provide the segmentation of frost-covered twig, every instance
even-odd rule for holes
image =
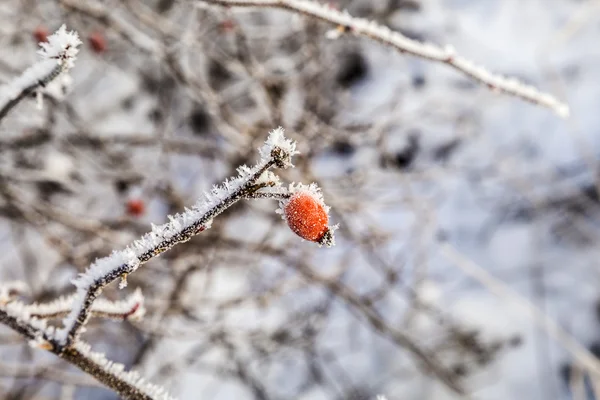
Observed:
[[[21,281],[14,281],[0,284],[0,306],[6,305],[10,303],[10,307],[14,310],[18,309],[25,313],[29,318],[44,319],[54,319],[66,317],[72,309],[75,295],[59,298],[47,303],[40,303],[26,304],[19,301],[15,301],[15,297],[21,294],[27,293],[29,289],[25,283]],[[98,299],[93,305],[91,312],[93,317],[100,318],[121,320],[126,319],[140,319],[145,315],[144,298],[139,287],[134,293],[124,300],[116,301],[112,301],[105,299]]]
[[[327,36],[333,38],[347,32],[368,37],[394,48],[400,52],[410,54],[428,60],[447,64],[464,74],[494,90],[518,97],[532,103],[552,109],[555,113],[564,118],[569,116],[569,106],[549,94],[541,92],[534,87],[520,82],[516,79],[504,77],[490,72],[486,69],[457,54],[452,46],[441,47],[428,43],[424,43],[414,40],[375,22],[366,19],[353,17],[347,11],[339,11],[327,5],[311,0],[199,0],[207,3],[230,7],[264,7],[285,9],[334,24],[337,28]]]
[[[57,332],[57,339],[62,346],[67,348],[75,341],[90,316],[94,301],[100,294],[105,286],[119,278],[124,278],[146,262],[168,250],[177,244],[187,241],[200,232],[210,227],[213,218],[238,201],[246,197],[275,178],[266,171],[273,166],[284,168],[291,166],[291,157],[296,154],[295,143],[284,138],[283,129],[279,128],[272,131],[260,151],[261,160],[252,168],[244,166],[238,168],[239,175],[231,180],[226,180],[222,186],[216,186],[190,210],[170,217],[169,223],[153,227],[152,231],[123,250],[114,252],[110,256],[98,260],[74,281],[77,290],[73,309],[64,321],[64,328]]]
[[[140,319],[145,313],[144,302],[144,298],[140,289],[137,289],[134,293],[125,300],[117,301],[112,301],[105,299],[99,299],[95,301],[90,311],[92,317],[98,318],[122,320],[127,319]],[[29,305],[24,305],[24,307],[30,315],[32,317],[40,319],[54,319],[66,317],[72,309],[75,297],[75,295],[60,298],[48,303],[37,303]]]
[[[38,53],[43,59],[26,70],[21,75],[2,87],[0,89],[0,120],[6,116],[10,110],[16,106],[22,99],[46,86],[59,76],[66,73],[73,67],[78,51],[78,47],[81,43],[77,33],[73,31],[68,33],[64,24],[52,35],[48,36],[48,42],[39,43],[41,48]]]

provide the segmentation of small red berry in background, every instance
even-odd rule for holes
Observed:
[[[219,30],[223,33],[228,33],[234,31],[236,27],[236,24],[234,20],[230,19],[227,19],[219,23]]]
[[[324,205],[318,194],[310,190],[300,190],[293,194],[286,203],[283,208],[285,218],[291,230],[299,236],[306,240],[314,242],[320,243],[329,230],[328,223],[329,217]]]
[[[144,214],[145,210],[145,205],[143,201],[139,199],[132,199],[128,200],[126,205],[127,211],[128,214],[132,216],[138,217]]]
[[[107,47],[106,39],[104,37],[100,32],[94,32],[89,35],[88,40],[89,45],[90,45],[94,52],[98,53],[102,53],[106,51]]]
[[[39,26],[34,30],[33,35],[34,37],[37,42],[38,43],[42,42],[46,42],[48,37],[49,33],[48,29],[43,26]]]

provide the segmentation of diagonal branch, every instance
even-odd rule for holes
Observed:
[[[400,52],[405,53],[428,60],[446,64],[495,91],[501,92],[550,109],[563,118],[569,117],[569,107],[551,95],[540,91],[534,87],[520,82],[516,79],[494,74],[484,68],[461,56],[456,54],[452,46],[441,47],[428,43],[424,43],[414,40],[375,22],[366,19],[353,17],[348,12],[336,10],[324,4],[311,0],[200,0],[201,2],[228,7],[263,7],[284,9],[334,24],[338,30],[331,31],[328,37],[334,38],[346,32],[350,32],[356,35],[364,36],[394,48]]]
[[[273,166],[284,168],[291,166],[291,157],[296,153],[295,144],[283,137],[283,129],[279,128],[271,132],[268,139],[260,150],[261,161],[251,169],[245,166],[238,169],[239,174],[236,178],[226,181],[222,186],[216,187],[191,209],[171,217],[168,223],[153,227],[152,231],[122,251],[116,251],[109,256],[98,260],[74,281],[77,291],[72,310],[63,322],[64,328],[57,332],[56,338],[62,347],[67,348],[74,343],[91,314],[93,303],[107,285],[119,278],[124,278],[145,263],[170,249],[177,244],[185,242],[212,225],[212,219],[237,202],[258,189],[265,180],[269,180],[272,176],[264,173]]]

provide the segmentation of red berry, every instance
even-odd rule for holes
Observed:
[[[309,191],[299,191],[292,195],[284,207],[284,214],[290,229],[299,236],[306,240],[316,242],[320,242],[329,230],[328,225],[328,215],[322,202],[316,195]]]
[[[143,201],[139,199],[130,199],[127,203],[127,210],[128,214],[138,217],[144,214],[145,210],[145,205]]]
[[[97,32],[93,32],[88,38],[88,40],[89,44],[96,53],[102,53],[106,51],[107,47],[106,39],[104,37],[101,33]]]
[[[34,30],[33,35],[35,39],[38,43],[42,42],[46,42],[49,34],[48,29],[43,26],[39,26]]]
[[[236,27],[236,23],[231,19],[227,19],[219,23],[219,28],[221,32],[226,33],[234,31]]]

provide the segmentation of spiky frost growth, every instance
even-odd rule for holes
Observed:
[[[348,32],[357,35],[365,36],[395,48],[400,52],[409,54],[432,61],[444,63],[449,65],[462,73],[494,90],[521,98],[529,102],[549,108],[564,119],[569,116],[569,106],[549,94],[538,91],[535,87],[522,83],[516,79],[504,77],[490,72],[486,69],[457,54],[452,46],[440,47],[429,43],[425,43],[414,40],[375,22],[366,19],[353,17],[346,11],[340,11],[321,3],[310,0],[202,0],[203,2],[225,6],[281,8],[302,14],[334,24],[337,28],[328,32],[326,36],[331,39],[335,39]]]
[[[38,89],[45,87],[59,76],[67,73],[73,66],[79,51],[78,46],[82,43],[75,31],[68,32],[64,23],[56,32],[47,38],[48,41],[39,43],[41,48],[38,52],[42,60],[25,70],[21,75],[2,87],[0,90],[0,119],[4,117],[21,99],[30,94],[36,92],[41,93]]]
[[[262,159],[272,158],[276,163],[277,167],[282,168],[288,168],[293,167],[291,160],[293,156],[299,153],[296,149],[296,142],[286,138],[284,134],[284,130],[281,126],[271,131],[267,139],[264,144],[259,150],[260,155]]]
[[[37,318],[32,315],[24,303],[17,301],[13,301],[1,308],[8,315],[16,319],[21,324],[25,325],[29,330],[30,345],[48,350],[54,347],[49,344],[55,336],[55,327],[47,324],[46,320]]]
[[[103,353],[93,352],[89,344],[82,342],[77,342],[73,347],[82,355],[94,363],[99,368],[105,371],[108,375],[113,376],[129,384],[143,394],[154,400],[176,400],[165,389],[160,386],[148,382],[135,371],[126,371],[124,365],[119,363],[108,360]],[[128,393],[130,396],[132,393]]]
[[[65,23],[56,32],[48,37],[46,42],[40,42],[39,44],[41,48],[37,53],[44,59],[51,60],[55,60],[57,64],[61,67],[62,72],[66,72],[74,66],[74,62],[79,51],[78,46],[82,43],[76,31],[67,32]]]

